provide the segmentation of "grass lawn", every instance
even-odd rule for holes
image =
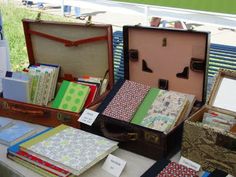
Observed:
[[[0,10],[2,15],[3,21],[3,29],[5,38],[8,40],[10,51],[11,64],[12,70],[17,71],[22,70],[23,68],[28,66],[28,58],[25,44],[25,40],[23,31],[22,20],[23,18],[34,19],[37,17],[38,12],[30,10],[30,8],[22,8],[15,5],[13,3],[5,4],[0,1]],[[65,18],[58,16],[48,15],[44,13],[40,16],[42,20],[49,20],[66,21],[70,20],[71,22],[71,19]]]
[[[178,8],[191,9],[198,10],[215,12],[231,14],[236,14],[236,1],[234,0],[223,0],[225,1],[219,0],[116,0],[118,1],[134,3],[147,4],[157,5],[159,6],[174,7]]]

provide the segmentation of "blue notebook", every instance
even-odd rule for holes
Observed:
[[[2,129],[10,126],[13,125],[13,121],[11,119],[3,118],[5,117],[0,117],[0,131]]]
[[[25,102],[30,103],[30,93],[31,81],[30,77],[26,74],[22,72],[13,72],[7,71],[6,76],[2,79],[3,97],[8,99]]]
[[[9,146],[18,142],[30,136],[35,133],[35,128],[25,124],[20,123],[16,123],[18,124],[15,124],[10,127],[0,130],[0,143],[5,145]]]
[[[20,149],[20,144],[21,144],[30,140],[42,134],[47,132],[53,128],[47,128],[47,129],[40,132],[34,135],[24,139],[24,140],[21,141],[9,147],[7,150],[8,153],[17,153]]]

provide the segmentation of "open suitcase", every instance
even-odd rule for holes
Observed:
[[[185,122],[184,125],[183,139],[181,153],[184,157],[188,158],[200,164],[204,170],[211,171],[218,169],[222,170],[226,172],[235,176],[236,174],[236,134],[235,125],[230,131],[222,131],[202,123],[203,118],[205,113],[213,112],[219,114],[225,114],[231,116],[235,119],[236,115],[235,98],[236,94],[235,90],[236,82],[236,72],[231,70],[225,70],[221,69],[217,76],[210,95],[209,99],[205,105]]]
[[[112,87],[113,83],[113,60],[112,37],[112,25],[100,25],[56,22],[41,21],[27,20],[23,20],[24,31],[29,62],[30,64],[43,63],[60,65],[59,81],[65,80],[76,81],[77,78],[85,75],[108,79],[108,89]],[[78,113],[51,108],[46,106],[42,106],[6,99],[0,97],[0,116],[5,116],[33,123],[49,126],[56,126],[62,123],[70,125],[70,126],[79,127],[79,123],[78,120],[80,113]],[[92,105],[100,101],[104,96],[101,95],[96,97]]]
[[[203,32],[179,30],[155,28],[136,26],[126,26],[123,28],[124,44],[124,56],[125,78],[136,82],[163,89],[176,91],[195,95],[197,99],[196,104],[200,105],[204,104],[206,97],[206,89],[208,54],[209,44],[209,33]],[[104,136],[118,141],[121,148],[146,156],[153,159],[159,159],[163,157],[167,157],[172,155],[180,148],[182,133],[183,121],[166,135],[162,132],[120,120],[115,119],[108,116],[103,115],[104,110],[120,88],[119,81],[112,89],[109,94],[97,110],[100,114],[91,127],[81,124],[81,128]]]

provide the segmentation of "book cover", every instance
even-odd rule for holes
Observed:
[[[57,175],[42,169],[39,167],[32,164],[31,163],[17,157],[13,155],[8,153],[7,156],[10,159],[23,166],[45,177],[61,177]]]
[[[173,174],[176,177],[198,177],[197,172],[194,170],[185,166],[179,164],[175,162],[171,162],[155,177],[173,177]]]
[[[183,116],[182,114],[187,103],[187,96],[184,94],[178,92],[162,90],[154,88],[152,88],[149,92],[140,106],[131,122],[142,126],[157,130],[162,132],[167,133],[171,130],[180,117]]]
[[[43,134],[20,145],[21,149],[22,150],[30,154],[40,156],[40,158],[56,165],[70,172],[75,175],[79,175],[113,151],[118,148],[117,143],[113,141],[87,132],[64,125],[61,125]]]
[[[20,144],[21,144],[30,140],[42,134],[47,132],[53,128],[49,128],[36,134],[32,136],[27,138],[22,141],[11,146],[7,149],[8,154],[12,156],[10,157],[17,157],[20,161],[20,159],[28,162],[38,167],[54,174],[58,175],[62,177],[68,176],[70,173],[67,171],[50,163],[30,154],[29,154],[26,152],[20,150]]]
[[[97,93],[97,85],[93,84],[86,83],[80,82],[78,82],[79,84],[87,86],[90,88],[90,92],[86,100],[84,107],[86,108],[93,102],[95,97]]]
[[[0,132],[0,143],[8,146],[20,141],[25,138],[35,133],[35,128],[25,124],[17,123],[5,129],[2,129]]]
[[[80,112],[83,108],[86,100],[89,94],[90,90],[91,89],[87,86],[72,82],[71,82],[64,80],[61,85],[59,90],[54,101],[53,102],[52,107],[54,108],[61,109],[74,112]]]
[[[23,73],[13,72],[7,71],[6,76],[2,79],[3,97],[8,99],[25,102],[30,103],[30,95],[31,81],[27,74]]]
[[[150,87],[142,84],[127,80],[126,80],[108,105],[102,113],[104,115],[117,119],[129,122],[132,118],[137,109],[150,89]]]
[[[5,118],[0,116],[0,130],[8,127],[13,125],[13,121],[11,119]]]

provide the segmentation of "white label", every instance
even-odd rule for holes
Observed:
[[[103,165],[102,168],[109,173],[117,177],[119,177],[121,174],[126,164],[126,161],[123,160],[113,155],[109,154],[109,155]]]
[[[91,126],[96,119],[99,114],[100,113],[87,109],[86,108],[78,120],[80,122],[88,125]]]
[[[181,157],[179,163],[180,164],[192,169],[196,171],[199,171],[201,167],[202,166],[198,164],[182,156]]]

